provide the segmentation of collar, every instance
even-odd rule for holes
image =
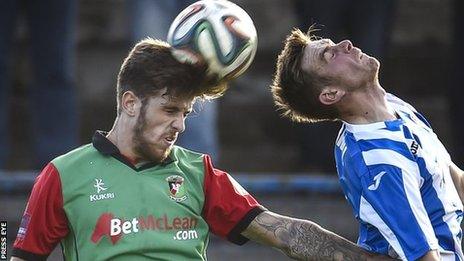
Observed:
[[[347,122],[343,121],[344,125],[345,125],[347,130],[353,133],[362,132],[366,132],[384,129],[392,131],[396,131],[400,130],[400,126],[404,123],[403,119],[399,118],[400,119],[397,119],[386,121],[372,123],[364,124],[351,124]]]
[[[173,162],[172,153],[162,162],[160,163],[148,162],[138,167],[132,164],[128,159],[128,158],[121,154],[117,146],[110,141],[107,137],[108,132],[97,130],[94,134],[92,141],[93,146],[102,154],[106,156],[111,156],[117,159],[128,166],[137,171],[139,171],[159,165],[165,166]]]
[[[108,132],[97,130],[94,134],[92,141],[93,146],[101,153],[106,156],[114,155],[116,154],[120,154],[120,150],[118,149],[116,145],[113,144],[110,140],[105,137],[108,133]]]

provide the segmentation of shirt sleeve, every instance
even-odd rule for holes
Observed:
[[[63,199],[60,180],[58,171],[52,163],[49,163],[42,171],[36,179],[27,205],[22,218],[20,226],[13,248],[12,255],[27,260],[45,260],[55,247],[59,241],[68,234],[68,221],[63,208]]]
[[[211,158],[205,154],[204,158],[205,176],[204,184],[205,202],[203,210],[203,216],[208,224],[212,233],[227,239],[232,242],[239,245],[246,243],[249,240],[240,234],[254,219],[258,215],[265,210],[245,189],[228,174],[225,172],[214,168],[211,162]]]
[[[394,151],[384,150],[373,150],[363,153],[363,158],[357,159],[366,162],[365,172],[360,177],[362,193],[360,200],[359,217],[364,221],[376,227],[400,257],[404,260],[416,260],[432,249],[438,249],[438,242],[436,237],[421,196],[420,189],[424,181],[419,172],[415,163],[403,157]]]

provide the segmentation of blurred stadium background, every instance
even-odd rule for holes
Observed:
[[[279,213],[312,220],[352,240],[356,240],[357,226],[350,209],[339,189],[332,157],[325,157],[318,165],[302,166],[298,156],[299,126],[279,117],[273,105],[272,98],[268,89],[274,68],[274,62],[284,37],[297,23],[292,1],[282,0],[238,0],[234,1],[246,10],[254,20],[258,31],[259,45],[256,60],[245,75],[232,83],[232,87],[219,103],[219,125],[221,157],[217,167],[228,171],[233,175],[268,208]],[[399,95],[412,103],[427,116],[444,143],[454,154],[454,161],[462,167],[463,155],[458,153],[463,144],[458,143],[458,136],[453,134],[454,125],[447,87],[451,84],[453,68],[453,42],[455,1],[449,0],[399,0],[392,19],[391,39],[388,51],[382,61],[381,75],[383,86],[388,90]],[[115,100],[114,96],[116,77],[120,64],[131,46],[128,34],[127,0],[79,0],[77,39],[77,61],[76,68],[80,126],[80,143],[89,143],[95,129],[110,130],[115,114]],[[26,131],[29,127],[28,102],[26,94],[30,76],[27,54],[20,51],[14,70],[14,84],[10,128],[13,149],[6,169],[0,171],[0,220],[8,221],[8,236],[10,245],[16,236],[17,227],[34,179],[39,170],[31,169],[31,160],[34,156],[29,147],[30,140]],[[212,236],[208,255],[211,260],[288,260],[275,250],[249,243],[241,248]],[[21,50],[31,44],[22,22],[15,41],[16,49]],[[322,155],[331,155],[334,137],[329,137],[327,144],[317,144],[323,140],[312,136],[316,148],[329,151]],[[62,260],[58,250],[48,260]]]

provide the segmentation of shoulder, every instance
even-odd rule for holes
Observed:
[[[91,160],[91,159],[96,157],[99,153],[92,145],[93,144],[86,144],[84,145],[79,147],[71,151],[52,160],[52,163],[59,171],[67,167],[71,167],[80,164],[84,160]]]
[[[385,128],[369,129],[365,131],[358,131],[354,133],[347,131],[346,130],[344,135],[337,140],[337,145],[343,153],[342,159],[345,167],[350,168],[362,169],[366,171],[371,166],[381,164],[396,165],[396,163],[400,164],[402,162],[414,162],[414,157],[411,152],[407,141],[402,130],[394,124],[401,124],[400,120],[385,125]]]
[[[357,154],[361,152],[361,151],[357,142],[357,140],[353,133],[346,129],[347,124],[343,124],[341,128],[335,143],[336,148],[336,152],[337,151],[341,152],[344,158],[349,159],[353,157]]]
[[[351,132],[346,130],[344,125],[340,131],[340,132],[336,141],[335,152],[335,158],[337,165],[337,169],[340,173],[340,171],[357,173],[358,176],[363,174],[366,170],[366,166],[363,158],[362,151],[355,137]]]
[[[203,162],[203,158],[205,157],[205,154],[187,149],[179,146],[175,145],[172,150],[170,156],[173,160],[177,161],[181,160],[182,161],[194,162],[199,161]]]
[[[388,103],[391,107],[397,111],[399,111],[403,112],[407,114],[409,118],[413,119],[416,118],[419,120],[429,128],[432,128],[431,125],[423,114],[417,111],[411,104],[406,102],[394,95],[389,93],[387,93],[386,98]]]
[[[386,95],[386,99],[390,106],[401,109],[406,110],[412,111],[413,112],[417,112],[417,110],[409,103],[394,95],[390,93],[387,93]]]
[[[210,157],[205,154],[197,152],[178,146],[174,146],[170,154],[171,159],[176,166],[185,172],[198,177],[204,177],[204,173],[208,172],[208,168],[212,168]]]

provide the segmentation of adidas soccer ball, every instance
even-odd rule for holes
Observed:
[[[231,2],[224,0],[203,0],[194,3],[182,11],[175,19],[170,27],[167,40],[174,48],[173,55],[180,61],[194,64],[201,63],[206,63],[208,67],[208,74],[213,76],[218,80],[229,80],[238,77],[251,65],[257,49],[257,35],[255,27],[251,18],[242,8]]]

